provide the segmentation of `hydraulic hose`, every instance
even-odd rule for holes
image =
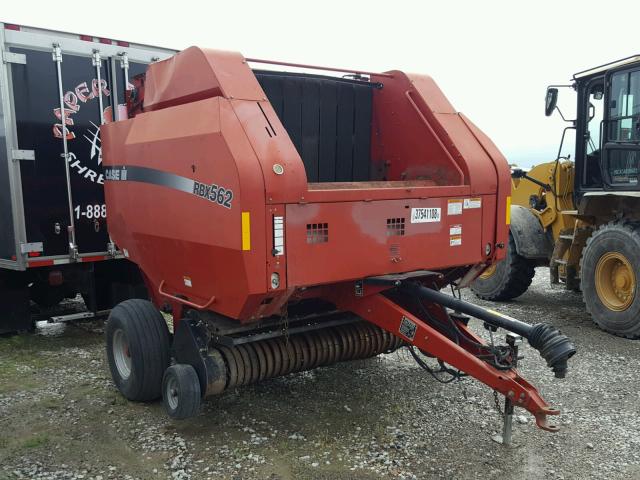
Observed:
[[[424,286],[416,282],[395,282],[399,290],[418,297],[424,300],[442,305],[482,320],[493,326],[505,329],[526,338],[531,346],[536,349],[545,360],[557,378],[565,378],[567,371],[567,361],[576,353],[576,349],[568,337],[562,334],[557,329],[550,325],[542,323],[531,325],[508,316],[467,302]]]

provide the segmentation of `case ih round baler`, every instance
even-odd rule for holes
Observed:
[[[455,111],[431,78],[394,71],[383,73],[349,71],[342,77],[252,69],[248,63],[272,63],[248,59],[239,54],[192,47],[167,60],[152,64],[130,94],[129,119],[102,126],[102,135],[110,234],[118,246],[142,270],[154,304],[132,299],[114,308],[107,325],[107,350],[114,380],[126,397],[136,400],[152,400],[162,394],[169,415],[179,418],[196,414],[202,397],[272,377],[342,361],[369,357],[407,345],[422,367],[434,375],[473,376],[535,416],[539,427],[552,430],[546,415],[558,414],[516,370],[517,346],[487,344],[467,327],[471,315],[493,330],[498,326],[527,338],[560,378],[575,348],[564,335],[544,324],[531,325],[464,302],[439,290],[445,286],[463,287],[504,254],[508,233],[509,166],[492,142],[463,115]],[[172,313],[174,334],[170,335],[159,309]],[[439,370],[429,367],[424,356],[438,358]]]

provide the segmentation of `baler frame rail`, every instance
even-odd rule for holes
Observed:
[[[511,346],[511,361],[506,365],[493,365],[482,354],[491,347],[468,328],[465,322],[454,316],[449,316],[445,306],[455,304],[457,310],[481,319],[490,324],[524,336],[534,348],[538,349],[558,376],[564,376],[567,361],[576,351],[569,339],[548,325],[540,324],[532,326],[471,304],[429,288],[414,280],[406,281],[375,277],[364,280],[362,289],[357,296],[345,289],[331,295],[338,308],[350,311],[364,319],[397,336],[427,355],[433,357],[482,382],[501,394],[515,405],[524,408],[534,415],[538,428],[552,432],[559,431],[558,427],[549,423],[548,416],[561,413],[545,402],[535,387],[528,382],[512,367],[516,363],[514,350]],[[460,336],[453,339],[449,337],[442,327],[445,322],[452,322]],[[403,300],[403,296],[416,298],[424,310],[422,315],[407,302]],[[544,345],[540,346],[540,330],[547,332]],[[441,323],[433,318],[445,319]],[[424,299],[428,305],[421,305]]]
[[[345,314],[343,313],[335,318],[313,323],[302,322],[298,325],[290,326],[288,322],[285,324],[281,323],[267,328],[263,331],[253,331],[249,334],[245,335],[214,335],[211,343],[228,347],[280,337],[286,337],[290,335],[344,325],[359,322],[363,320],[352,314]]]
[[[362,70],[348,69],[344,69],[333,67],[329,67],[289,62],[251,58],[245,58],[246,62],[289,67],[324,71],[328,71],[342,73],[350,73],[362,75],[373,75],[388,78],[393,78],[393,74],[390,73],[374,72]]]

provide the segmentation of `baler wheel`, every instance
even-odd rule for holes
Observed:
[[[198,376],[193,366],[186,364],[175,364],[166,369],[162,382],[162,390],[163,404],[168,415],[175,419],[185,419],[197,415],[200,409],[201,399],[201,390]]]
[[[160,397],[163,374],[169,363],[169,334],[166,322],[158,310],[149,301],[138,299],[131,299],[120,303],[113,308],[107,321],[105,330],[107,359],[113,380],[119,390],[127,399],[135,401],[151,401]]]

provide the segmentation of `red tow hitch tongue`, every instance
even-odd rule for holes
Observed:
[[[427,287],[416,281],[389,281],[388,277],[367,279],[365,282],[377,287],[392,285],[392,289],[374,290],[371,295],[357,297],[342,295],[333,299],[341,308],[348,309],[365,319],[392,333],[399,332],[406,342],[423,352],[483,382],[505,397],[505,423],[503,443],[509,443],[513,410],[515,406],[524,408],[534,415],[538,428],[555,433],[560,428],[548,422],[548,416],[561,413],[545,402],[535,387],[520,376],[517,369],[518,346],[525,337],[531,346],[537,349],[557,378],[563,378],[567,371],[567,362],[575,353],[575,348],[569,339],[554,328],[545,324],[530,325],[505,315],[477,306]],[[478,318],[494,329],[498,327],[507,330],[507,346],[496,347],[487,344],[467,327],[467,323],[448,313],[445,307]],[[418,298],[424,315],[404,302],[402,298]],[[445,332],[442,326],[448,324],[455,330],[455,342],[450,332]]]

